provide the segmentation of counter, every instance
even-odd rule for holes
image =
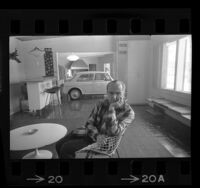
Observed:
[[[49,97],[47,101],[46,102],[47,96],[48,94],[44,92],[46,88],[47,89],[53,87],[55,84],[56,78],[54,77],[42,77],[40,78],[27,79],[26,81],[27,83],[28,99],[29,107],[29,111],[34,112],[34,111],[43,109],[45,106],[45,101],[47,106],[48,105],[50,101],[49,102]]]

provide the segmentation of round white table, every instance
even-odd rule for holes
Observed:
[[[29,125],[21,127],[20,127],[10,131],[10,150],[16,151],[17,150],[24,150],[35,149],[35,151],[28,154],[23,157],[23,159],[48,159],[52,158],[52,152],[51,152],[47,150],[38,150],[38,148],[51,144],[58,141],[59,140],[64,137],[67,133],[67,128],[62,125],[57,124],[53,123],[41,123],[37,124]]]

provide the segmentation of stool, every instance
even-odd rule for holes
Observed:
[[[49,96],[48,98],[49,95],[50,97],[49,101],[50,99],[50,105],[53,106],[57,105],[54,103],[54,97],[52,96],[56,95],[57,100],[59,107],[59,113],[62,113],[60,111],[62,110],[60,108],[61,102],[59,98],[59,92],[61,88],[60,86],[54,86],[54,87],[47,89],[43,92],[46,92],[48,94],[47,97],[46,98],[45,107],[46,107],[48,100]]]

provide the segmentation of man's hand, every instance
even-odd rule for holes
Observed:
[[[121,96],[120,98],[117,102],[111,103],[109,107],[109,111],[112,111],[116,109],[117,108],[121,107],[123,103],[123,99]]]
[[[87,134],[87,129],[82,129],[84,128],[80,129],[77,129],[73,131],[74,134],[78,134],[82,135]]]
[[[106,142],[105,136],[103,135],[98,135],[97,138],[97,143],[100,143],[103,144],[101,143],[105,144]]]

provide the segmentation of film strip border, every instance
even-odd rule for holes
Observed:
[[[117,34],[121,35],[154,34],[187,34],[191,33],[191,16],[190,9],[146,9],[108,10],[100,10],[95,10],[48,10],[41,10],[33,11],[35,10],[12,11],[14,10],[1,11],[1,25],[4,25],[1,28],[0,34],[2,33],[12,35],[82,35],[113,35]]]
[[[191,185],[191,165],[189,159],[129,159],[125,159],[115,160],[117,159],[105,160],[100,159],[94,160],[86,160],[64,160],[28,161],[13,161],[10,163],[8,177],[10,185],[48,185],[52,184],[57,185],[57,184],[72,185],[148,185]]]
[[[40,10],[36,11],[32,10],[27,10],[21,11],[15,10],[9,10],[1,11],[0,22],[1,26],[0,35],[1,37],[13,35],[115,35],[119,35],[168,34],[191,34],[191,20],[190,9],[177,9],[153,10],[155,9],[145,10],[129,9],[127,10],[66,10],[54,10],[56,11]],[[155,184],[167,185],[174,184],[178,184],[186,185],[191,184],[191,159],[185,158],[174,159],[122,159],[116,160],[114,159],[106,160],[41,160],[37,161],[5,160],[6,168],[5,170],[6,174],[5,178],[10,185],[44,185],[48,184],[83,185],[110,185]]]

